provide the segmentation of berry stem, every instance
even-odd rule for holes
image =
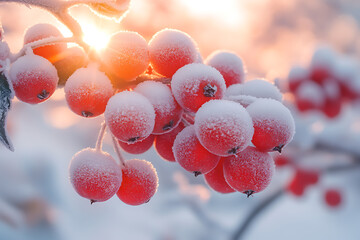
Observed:
[[[113,135],[112,138],[114,149],[118,157],[118,161],[119,160],[117,163],[123,167],[125,167],[125,159],[122,154],[120,148],[118,141]]]
[[[102,150],[102,144],[104,137],[106,128],[106,124],[105,121],[104,121],[101,126],[97,140],[95,150],[101,152]]]

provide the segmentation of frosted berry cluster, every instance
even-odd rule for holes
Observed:
[[[310,65],[307,67],[294,66],[291,70],[288,77],[289,89],[294,95],[296,104],[298,109],[303,112],[311,110],[320,111],[324,113],[328,118],[333,118],[339,115],[344,104],[358,100],[360,95],[359,62],[351,57],[337,54],[331,48],[323,47],[316,50],[313,55]]]
[[[100,133],[96,148],[86,148],[75,154],[70,164],[70,178],[74,188],[79,195],[94,202],[106,201],[115,194],[124,202],[131,205],[147,203],[157,190],[158,180],[156,170],[149,161],[135,159],[124,161],[117,146],[130,153],[137,154],[145,152],[153,145],[161,157],[169,161],[178,163],[181,167],[197,176],[203,173],[208,186],[221,193],[239,192],[251,195],[265,189],[270,183],[274,170],[274,161],[269,152],[276,151],[280,152],[292,139],[295,131],[294,121],[290,112],[282,103],[282,95],[276,86],[262,78],[245,82],[245,72],[242,60],[234,53],[227,51],[216,51],[203,61],[196,44],[190,36],[178,30],[164,29],[155,34],[149,42],[136,32],[120,31],[111,36],[108,46],[95,57],[89,56],[80,48],[68,48],[66,44],[58,41],[50,45],[38,46],[13,62],[10,69],[11,80],[17,97],[22,101],[33,104],[42,102],[48,99],[58,86],[63,86],[67,104],[74,113],[87,118],[94,117],[104,114],[106,126],[114,139],[114,146],[119,158],[118,161],[100,149],[105,127]],[[38,24],[28,29],[23,40],[25,44],[47,38],[58,38],[62,36],[56,28],[47,24]]]

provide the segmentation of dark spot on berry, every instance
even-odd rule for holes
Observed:
[[[92,117],[93,115],[93,113],[86,111],[82,111],[81,114],[83,117]]]
[[[147,203],[149,202],[151,198],[150,198],[146,201],[144,202]]]
[[[164,125],[162,129],[165,131],[166,131],[172,128],[174,124],[174,122],[172,119],[168,124]]]
[[[284,144],[280,144],[282,145],[277,146],[272,149],[274,151],[279,151],[277,152],[281,153],[284,146]]]
[[[193,171],[195,177],[196,177],[202,174],[200,171]]]
[[[203,89],[203,93],[205,97],[214,97],[216,93],[217,89],[217,88],[214,84],[214,86],[209,85],[211,84],[207,84]]]
[[[238,145],[237,147],[235,147],[229,150],[228,153],[228,154],[232,154],[235,155],[238,151],[240,148]]]
[[[49,96],[51,94],[44,89],[40,92],[42,93],[40,93],[36,96],[41,100],[47,99]]]
[[[98,201],[94,200],[91,199],[90,201],[91,205],[96,202]]]
[[[135,137],[128,139],[128,142],[132,143],[138,140],[140,137]]]
[[[256,192],[252,190],[248,190],[244,192],[243,193],[247,195],[247,199],[248,198],[251,196],[253,196],[251,195],[255,193]]]

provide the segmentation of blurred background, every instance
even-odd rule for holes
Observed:
[[[263,192],[249,198],[239,193],[224,195],[208,189],[202,177],[195,178],[177,165],[161,159],[153,148],[141,155],[124,154],[127,159],[142,158],[151,161],[157,170],[159,177],[159,190],[148,204],[136,207],[125,205],[115,196],[107,202],[90,205],[88,201],[75,193],[68,178],[68,165],[73,155],[85,147],[94,146],[103,116],[92,119],[85,119],[73,114],[65,104],[63,89],[58,89],[49,101],[38,105],[31,105],[14,100],[12,108],[8,116],[8,130],[15,148],[14,154],[0,145],[0,239],[8,240],[87,239],[159,239],[163,240],[222,239],[360,239],[360,102],[359,60],[360,52],[360,2],[356,0],[317,0],[313,1],[259,0],[180,0],[132,0],[130,10],[121,23],[99,17],[85,6],[77,6],[71,9],[71,13],[84,28],[85,35],[96,30],[108,34],[121,30],[137,31],[148,40],[158,31],[164,28],[175,28],[188,33],[197,43],[204,60],[213,50],[224,49],[235,52],[242,58],[247,69],[246,79],[263,78],[275,83],[284,94],[284,102],[292,111],[297,127],[295,138],[280,156],[273,154],[278,164],[276,174],[269,187]],[[0,2],[0,18],[5,33],[4,37],[14,54],[22,48],[25,30],[34,24],[47,22],[56,25],[65,36],[71,36],[70,31],[50,14],[40,9],[27,7],[19,4]],[[331,206],[325,199],[325,194],[330,188],[341,195],[340,204]],[[301,175],[302,180],[315,175],[316,179],[300,190],[296,188],[295,177]],[[114,155],[110,137],[106,135],[103,149]],[[305,177],[299,173],[299,169],[306,172]]]

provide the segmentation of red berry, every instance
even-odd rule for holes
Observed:
[[[56,67],[59,78],[58,86],[64,86],[68,78],[78,69],[85,66],[88,61],[87,57],[83,49],[79,47],[71,47],[62,52],[55,57],[53,62],[52,62],[55,67]]]
[[[290,192],[297,196],[299,196],[303,195],[303,194],[307,187],[308,187],[315,184],[319,181],[319,173],[316,171],[304,169],[297,168],[295,174],[287,188]]]
[[[117,76],[119,78],[115,81],[121,81],[120,82],[124,80],[129,81],[133,80],[139,75],[143,73],[148,68],[149,62],[149,57],[148,46],[146,40],[142,36],[135,32],[130,32],[122,31],[114,34],[111,38],[109,42],[107,47],[101,55],[101,59],[104,64],[105,68],[111,73]],[[115,83],[113,84],[116,86],[122,83]]]
[[[254,193],[257,193],[263,190],[269,185],[274,172],[275,168],[274,162],[272,158],[268,153],[260,151],[253,147],[247,147],[246,149],[237,155],[232,156],[224,158],[224,176],[226,181],[231,187],[237,191],[247,194],[249,196]]]
[[[325,94],[322,88],[319,84],[313,82],[307,81],[305,81],[301,83],[301,84],[297,89],[295,93],[297,108],[301,111],[306,111],[314,109],[319,109],[324,105],[325,101]]]
[[[145,152],[150,149],[153,144],[155,137],[155,135],[152,135],[151,133],[151,135],[141,141],[136,142],[131,144],[129,144],[125,142],[119,141],[119,144],[122,149],[127,152],[131,154],[141,154]]]
[[[154,109],[152,105],[147,98],[140,94],[136,92],[131,91],[124,91],[119,93],[118,93],[110,98],[106,107],[105,114],[105,120],[107,125],[112,133],[118,140],[129,143],[134,143],[143,139],[147,138],[152,132],[154,127],[155,121],[155,114]]]
[[[150,162],[143,160],[133,159],[126,162],[125,166],[122,170],[122,183],[117,193],[120,200],[127,204],[132,205],[138,205],[149,202],[152,196],[156,193],[158,185],[158,178],[156,170]]]
[[[152,134],[163,134],[170,131],[179,124],[183,111],[179,104],[175,100],[169,87],[166,85],[159,82],[151,81],[146,81],[141,83],[134,88],[134,91],[139,93],[146,97],[152,104],[154,108],[155,112],[155,125]]]
[[[339,115],[341,111],[342,102],[341,99],[341,88],[339,83],[333,80],[327,80],[323,82],[323,87],[325,94],[326,99],[322,109],[325,114],[330,118],[333,118]]]
[[[282,148],[289,143],[292,139],[295,133],[295,123],[290,111],[280,102],[272,99],[258,99],[247,107],[248,112],[252,118],[254,126],[254,134],[252,139],[252,143],[261,151],[276,151],[281,152]]]
[[[274,158],[276,167],[281,167],[291,164],[291,162],[292,162],[290,157],[285,155],[276,155],[275,160]]]
[[[235,53],[227,51],[220,51],[218,50],[209,55],[207,59],[205,61],[206,64],[215,68],[221,73],[224,78],[227,88],[231,85],[240,83],[244,82],[245,74],[243,63],[240,57],[235,54]]]
[[[185,127],[184,125],[181,121],[178,126],[171,131],[167,133],[160,135],[156,135],[155,140],[155,149],[160,156],[164,159],[168,161],[175,162],[175,158],[174,155],[173,150],[172,150],[175,139],[179,132],[181,132]]]
[[[333,207],[337,207],[341,204],[342,200],[342,196],[339,190],[337,189],[329,189],[325,191],[324,197],[325,201],[328,206]]]
[[[177,161],[186,171],[193,172],[196,176],[200,174],[205,174],[209,172],[216,167],[221,157],[215,155],[211,153],[202,146],[196,136],[194,126],[192,125],[183,129],[177,136],[172,147],[176,162]]]
[[[213,189],[218,192],[223,193],[230,193],[235,192],[235,190],[229,186],[224,177],[223,164],[223,158],[221,158],[217,166],[212,170],[203,176],[205,176],[206,183]]]
[[[130,0],[115,0],[117,1],[113,1],[104,3],[91,3],[89,4],[90,8],[94,10],[95,12],[96,13],[101,15],[102,16],[109,17],[117,19],[121,19],[119,18],[124,15],[129,8]]]
[[[254,79],[241,84],[234,84],[228,87],[226,91],[226,96],[250,96],[258,98],[268,98],[276,100],[281,102],[282,100],[282,95],[279,89],[273,84],[264,79]]]
[[[197,61],[198,53],[196,45],[190,36],[187,34],[178,30],[170,29],[165,29],[156,33],[152,38],[149,43],[150,62],[154,70],[160,74],[165,76],[171,78],[176,71],[183,66]]]
[[[302,67],[296,66],[291,68],[288,78],[289,90],[294,93],[301,84],[303,82],[309,79],[309,75],[308,70]]]
[[[75,71],[69,78],[66,83],[64,90],[67,103],[71,110],[77,114],[84,117],[96,117],[104,112],[108,101],[114,92],[110,80],[104,73],[99,71],[96,66],[91,66],[86,68],[81,68]]]
[[[195,124],[194,124],[197,137],[203,146],[212,153],[221,156],[228,156],[239,153],[243,150],[250,144],[254,131],[252,120],[247,111],[240,104],[226,100],[212,100],[202,105],[202,106],[195,115]]]
[[[115,161],[108,153],[103,152],[88,148],[75,154],[72,159],[69,167],[70,179],[73,186],[78,194],[83,197],[91,200],[92,203],[105,201],[111,198],[118,190],[122,181],[122,174],[120,166]]]
[[[41,23],[33,26],[28,29],[27,30],[24,37],[24,44],[30,43],[39,40],[51,37],[63,37],[63,36],[59,30],[54,26],[50,24],[46,23]],[[54,62],[57,55],[66,50],[68,44],[64,43],[57,43],[55,44],[51,44],[33,49],[34,54],[41,56],[53,63]]]
[[[223,98],[226,88],[225,82],[222,76],[219,71],[212,67],[199,63],[192,63],[194,64],[189,64],[179,69],[173,76],[171,83],[171,88],[175,98],[178,103],[187,111],[196,112],[204,103],[209,101],[213,99],[219,99]]]
[[[319,48],[315,51],[311,61],[310,72],[310,79],[315,82],[320,84],[322,83],[329,78],[331,78],[332,72],[334,68],[335,64],[335,57],[336,57],[334,53],[330,48],[326,47],[322,47],[320,48]]]
[[[34,104],[42,102],[48,99],[54,92],[56,90],[58,79],[56,68],[47,60],[44,58],[33,54],[29,54],[24,56],[17,59],[12,65],[10,71],[10,76],[16,96],[20,100],[27,103]]]

